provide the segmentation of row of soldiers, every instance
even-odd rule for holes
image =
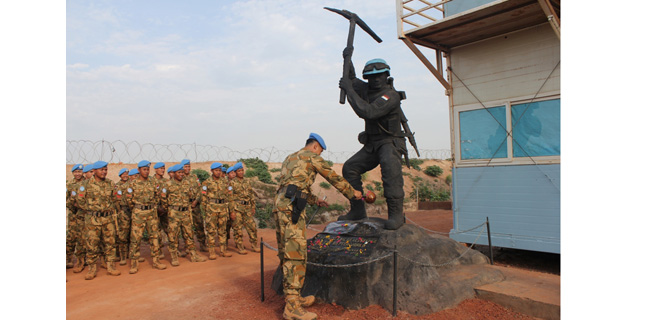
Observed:
[[[256,224],[253,217],[255,213],[255,196],[250,183],[244,176],[243,164],[239,162],[227,169],[217,161],[210,166],[211,176],[202,183],[191,171],[190,161],[186,159],[168,168],[169,179],[164,178],[165,164],[160,162],[153,165],[155,174],[150,176],[150,161],[139,161],[137,169],[121,169],[119,173],[120,181],[114,183],[107,177],[107,162],[101,161],[85,166],[78,164],[72,167],[73,179],[67,182],[66,205],[68,209],[68,229],[66,243],[66,267],[73,267],[73,272],[79,273],[88,265],[89,269],[85,279],[90,280],[96,276],[98,259],[102,258],[109,275],[121,275],[114,265],[119,253],[120,265],[126,265],[127,257],[131,262],[130,274],[137,273],[139,263],[145,260],[140,255],[140,245],[146,231],[149,241],[154,268],[164,270],[161,236],[168,238],[168,247],[172,266],[180,265],[179,260],[179,237],[184,238],[185,248],[192,262],[205,262],[205,258],[197,253],[194,241],[195,234],[199,243],[199,250],[208,252],[211,260],[217,259],[216,247],[218,242],[220,255],[224,257],[233,256],[227,250],[227,240],[231,227],[238,254],[248,254],[243,245],[243,228],[248,234],[252,251],[259,252]],[[76,257],[76,264],[72,264],[72,255]]]

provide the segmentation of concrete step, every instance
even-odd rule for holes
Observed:
[[[518,312],[542,319],[549,319],[551,320],[560,319],[560,276],[558,275],[535,272],[510,267],[490,266],[499,270],[504,274],[505,280],[501,282],[480,286],[475,288],[476,293],[478,298],[490,301],[506,307]]]

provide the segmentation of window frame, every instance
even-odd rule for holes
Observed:
[[[512,105],[517,105],[526,103],[560,99],[560,107],[561,105],[561,97],[559,92],[552,92],[541,97],[537,97],[533,99],[534,95],[517,97],[505,100],[501,100],[458,106],[453,106],[453,126],[452,126],[454,141],[454,156],[456,167],[467,167],[493,165],[519,165],[542,164],[559,164],[561,159],[561,155],[527,157],[514,157],[513,153],[512,128]],[[461,147],[460,132],[462,129],[460,126],[460,112],[477,110],[487,108],[499,107],[505,105],[506,121],[506,129],[508,133],[506,139],[507,157],[503,158],[485,159],[473,159],[461,160]]]

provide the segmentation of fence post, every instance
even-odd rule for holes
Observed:
[[[264,245],[263,238],[260,238],[260,267],[261,273],[260,271],[261,277],[261,301],[264,302]]]
[[[489,221],[489,217],[486,217],[486,221],[488,237],[489,250],[490,260],[491,265],[493,265],[493,253],[491,239],[490,226]]]
[[[393,317],[397,317],[397,273],[398,275],[397,268],[397,245],[395,245],[394,248],[394,262],[393,287]]]

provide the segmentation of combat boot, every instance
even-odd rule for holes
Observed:
[[[209,254],[208,259],[213,260],[214,260],[218,257],[217,256],[216,252],[215,247],[208,247],[208,250]]]
[[[115,269],[114,262],[112,261],[107,263],[107,271],[108,275],[114,276],[118,276],[122,274],[121,273],[119,270]]]
[[[361,220],[367,218],[365,206],[365,202],[362,200],[350,200],[350,210],[347,214],[339,216],[337,219],[338,221],[349,220]]]
[[[66,269],[74,268],[73,267],[74,265],[72,259],[72,254],[68,254],[67,256],[66,254]]]
[[[171,263],[172,266],[179,266],[180,264],[178,258],[178,252],[176,251],[170,251]]]
[[[312,320],[317,319],[317,314],[304,310],[302,306],[298,295],[287,295],[286,300],[285,306],[283,314],[283,319],[292,320]]]
[[[242,255],[246,255],[248,252],[244,249],[243,245],[238,244],[237,247],[237,252]]]
[[[138,259],[138,262],[144,262],[145,260],[141,255]]]
[[[384,228],[388,230],[396,230],[402,226],[405,222],[405,218],[403,210],[403,199],[387,199],[386,201],[388,209],[388,220],[386,220]]]
[[[77,256],[77,262],[72,271],[74,272],[72,273],[79,273],[83,271],[85,267],[85,257],[83,256]]]
[[[220,255],[223,257],[232,257],[232,253],[227,252],[227,247],[226,245],[222,245],[221,247],[220,245]]]
[[[299,300],[302,307],[308,307],[314,304],[315,300],[315,296],[313,295],[312,295],[305,297],[299,296]]]
[[[101,256],[98,258],[100,262],[100,267],[106,269],[107,269],[106,258],[105,256]]]
[[[259,253],[260,251],[260,250],[256,243],[251,243],[251,250],[254,252]]]
[[[85,277],[85,280],[91,280],[95,278],[97,274],[97,267],[96,263],[92,263],[94,264],[89,265],[89,268],[88,272]]]
[[[138,265],[139,263],[137,259],[131,259],[131,268],[129,269],[129,273],[132,274],[134,274],[138,272]]]
[[[165,270],[167,266],[160,261],[159,257],[153,257],[153,267],[156,269],[161,270]]]
[[[204,252],[208,252],[209,248],[202,242],[200,242],[199,247],[199,251]]]
[[[127,263],[126,258],[127,260],[127,250],[124,248],[120,248],[119,253],[120,257],[120,261],[119,264],[122,265],[126,265]]]
[[[190,253],[190,261],[193,262],[205,262],[206,260],[206,258],[200,255],[195,251],[197,250],[191,250]]]

